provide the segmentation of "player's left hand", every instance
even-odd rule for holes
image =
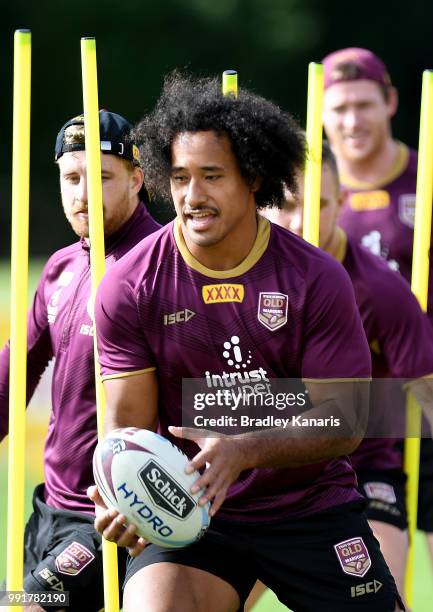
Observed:
[[[188,464],[185,471],[190,474],[195,470],[205,467],[206,469],[193,485],[190,492],[195,493],[203,489],[205,490],[198,502],[202,506],[209,502],[212,502],[209,514],[214,516],[224,501],[229,487],[238,477],[243,470],[250,468],[253,464],[249,452],[248,443],[232,436],[220,435],[216,438],[214,433],[191,428],[169,426],[169,430],[171,434],[177,437],[193,441],[202,449]]]

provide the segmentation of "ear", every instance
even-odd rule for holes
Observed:
[[[250,189],[252,193],[253,193],[257,192],[260,188],[262,184],[263,180],[261,177],[256,177],[252,183]]]
[[[141,167],[135,166],[130,176],[130,187],[132,195],[137,195],[140,190],[143,184],[144,180],[144,175],[143,171]]]
[[[392,86],[389,89],[388,94],[388,98],[387,103],[389,118],[391,118],[396,114],[398,107],[398,93],[396,88]]]
[[[337,203],[338,201],[337,220],[340,215],[342,211],[344,202],[348,196],[348,190],[341,188],[339,194],[338,193]]]

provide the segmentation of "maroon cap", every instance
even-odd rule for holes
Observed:
[[[341,82],[364,79],[374,81],[386,86],[391,85],[391,81],[385,65],[380,58],[367,49],[353,47],[339,50],[327,55],[322,61],[324,69],[324,85],[325,89],[336,83]]]

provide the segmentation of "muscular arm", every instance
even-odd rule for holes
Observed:
[[[158,387],[155,371],[135,375],[104,380],[104,386],[107,404],[105,420],[105,431],[108,432],[115,428],[134,427],[151,430],[156,430],[158,419],[157,409]]]
[[[29,403],[42,375],[53,355],[50,335],[43,293],[44,275],[38,286],[34,299],[32,307],[29,312],[28,319],[27,347],[27,360],[26,399]],[[9,371],[10,349],[8,342],[0,352],[0,440],[8,433],[9,410]]]

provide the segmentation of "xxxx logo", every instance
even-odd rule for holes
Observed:
[[[202,293],[203,301],[207,304],[235,302],[241,303],[244,298],[244,286],[239,284],[216,284],[214,285],[204,285],[202,288]]]

